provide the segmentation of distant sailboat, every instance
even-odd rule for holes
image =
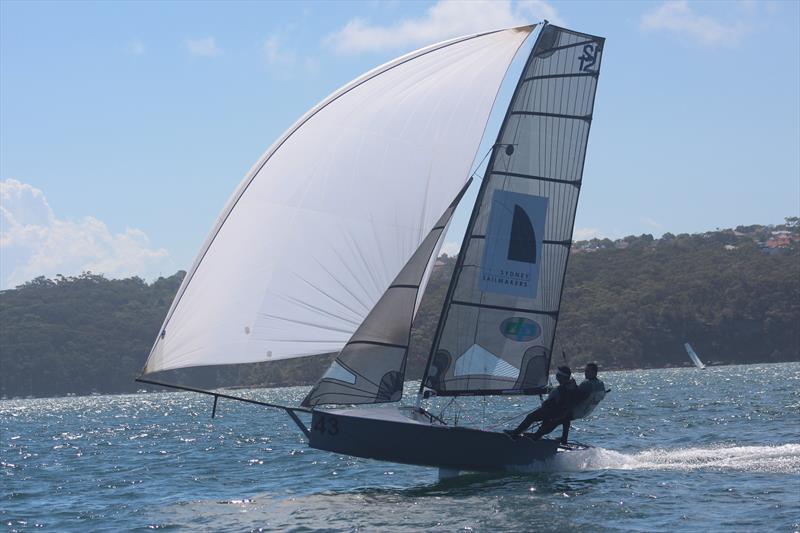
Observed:
[[[450,282],[415,406],[329,409],[320,406],[399,402],[402,396],[412,323],[452,215],[471,181],[470,171],[496,96],[513,58],[537,27],[533,25],[460,37],[418,50],[379,67],[343,87],[307,113],[264,154],[232,196],[179,289],[139,380],[213,395],[215,399],[228,398],[283,409],[305,434],[311,447],[361,457],[458,470],[497,470],[553,456],[559,448],[557,439],[512,439],[503,433],[448,425],[421,407],[430,396],[538,395],[545,393],[584,164],[604,39],[543,23],[532,46],[492,149]],[[281,405],[155,381],[153,373],[180,368],[310,357],[337,351],[338,356],[299,406]],[[312,415],[308,426],[298,414]]]
[[[701,369],[705,369],[706,365],[701,361],[689,343],[687,342],[684,346],[691,360],[697,368]]]

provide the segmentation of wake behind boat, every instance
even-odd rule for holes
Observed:
[[[147,361],[140,381],[175,386],[155,380],[154,373],[189,367],[260,362],[339,353],[299,407],[268,404],[217,392],[181,387],[221,397],[284,409],[308,438],[310,447],[361,457],[455,470],[499,470],[553,457],[560,448],[557,441],[449,425],[424,410],[424,402],[434,396],[540,395],[546,392],[602,54],[604,39],[546,24],[469,35],[427,47],[383,65],[348,84],[308,112],[269,149],[234,193],[181,285]],[[441,312],[415,406],[324,408],[329,405],[363,405],[401,401],[412,323],[447,229],[472,180],[470,173],[496,94],[515,55],[533,33],[535,37],[483,173]],[[311,414],[309,426],[301,419],[302,413]]]

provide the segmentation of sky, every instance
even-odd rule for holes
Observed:
[[[708,231],[743,224],[775,224],[800,212],[800,1],[666,2],[601,2],[522,0],[407,2],[22,2],[0,1],[0,289],[10,288],[38,276],[75,275],[86,270],[112,277],[140,276],[148,280],[189,267],[229,196],[260,155],[302,114],[339,87],[368,70],[411,50],[454,36],[543,20],[607,38],[574,237],[579,238]],[[444,250],[454,252],[466,215],[459,213]]]

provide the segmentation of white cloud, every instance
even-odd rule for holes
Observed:
[[[152,278],[162,273],[171,273],[173,269],[166,249],[153,249],[146,234],[138,229],[128,229],[123,233],[113,234],[102,221],[89,216],[77,221],[59,219],[54,213],[42,191],[28,184],[11,179],[0,182],[0,289],[10,288],[41,275],[52,277],[58,274],[75,275],[85,271],[104,274],[109,277],[127,277],[135,275]]]
[[[599,229],[593,228],[575,228],[573,234],[573,241],[582,241],[594,239],[602,239],[606,237]]]
[[[304,61],[304,69],[306,74],[310,76],[316,76],[320,71],[320,65],[319,61],[315,58],[311,57],[307,57]]]
[[[426,11],[425,15],[419,18],[403,20],[391,26],[373,25],[361,18],[352,19],[341,29],[325,38],[323,42],[341,53],[355,53],[369,51],[396,50],[428,44],[461,35],[494,29],[524,25],[546,19],[554,23],[563,24],[555,9],[543,0],[520,0],[513,3],[509,0],[485,0],[465,2],[449,0],[440,0]]]
[[[734,44],[746,30],[746,26],[740,22],[724,24],[709,16],[698,14],[693,11],[687,0],[666,1],[651,11],[643,15],[640,20],[640,28],[647,31],[660,30],[669,31],[689,37],[707,45],[726,44]]]
[[[313,77],[319,74],[320,66],[318,59],[311,56],[298,55],[296,51],[286,44],[287,41],[291,42],[296,29],[295,25],[291,25],[273,33],[265,40],[262,46],[263,59],[271,69],[271,73],[278,78],[284,80],[293,78],[298,72],[309,77]]]
[[[263,46],[264,57],[268,64],[273,65],[281,65],[285,66],[293,64],[296,59],[294,53],[286,51],[282,45],[280,34],[274,33],[267,38]]]
[[[185,42],[185,46],[191,55],[202,57],[215,57],[221,55],[222,51],[217,46],[214,37],[208,37],[194,40],[188,38]]]
[[[449,242],[444,242],[442,246],[440,251],[440,255],[445,254],[451,257],[458,255],[461,245],[460,243],[452,241],[447,241]]]
[[[664,227],[663,224],[660,223],[651,218],[647,217],[641,217],[640,220],[643,224],[657,230],[662,231],[663,231]]]
[[[736,5],[738,10],[744,15],[751,18],[761,16],[764,14],[769,15],[773,15],[781,11],[782,4],[788,5],[788,3],[784,4],[784,2],[773,0],[737,0]]]
[[[129,54],[137,56],[145,54],[145,47],[143,42],[138,39],[134,39],[127,44],[126,49]]]
[[[759,9],[759,3],[764,0],[739,0],[737,3],[737,8],[744,13],[749,16],[755,16]]]

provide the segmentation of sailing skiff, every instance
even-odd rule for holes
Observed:
[[[684,346],[690,359],[695,366],[699,369],[705,369],[706,365],[701,361],[699,357],[688,342],[684,344]]]
[[[177,293],[139,380],[210,394],[217,398],[230,398],[284,409],[308,438],[310,447],[361,457],[457,470],[497,470],[554,456],[558,448],[557,440],[512,439],[503,433],[449,425],[426,411],[422,404],[432,396],[540,395],[546,392],[604,42],[601,38],[546,23],[469,35],[423,48],[376,68],[333,93],[295,123],[267,150],[230,198]],[[529,50],[480,183],[444,302],[414,407],[368,407],[401,401],[413,320],[450,221],[472,181],[470,172],[502,81],[519,50]],[[270,404],[214,391],[178,386],[159,379],[164,371],[199,366],[241,364],[331,354],[339,354],[299,406]]]

